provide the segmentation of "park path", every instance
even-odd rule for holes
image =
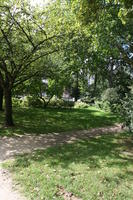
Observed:
[[[0,162],[2,162],[5,160],[13,158],[16,154],[17,155],[25,153],[30,153],[38,149],[45,149],[51,146],[60,145],[60,144],[69,143],[73,142],[79,139],[87,139],[91,137],[96,137],[94,136],[111,133],[116,133],[122,131],[121,126],[122,125],[118,124],[114,126],[100,128],[96,128],[88,130],[74,131],[70,132],[58,133],[52,133],[41,135],[30,135],[24,134],[26,135],[21,135],[10,137],[5,137],[7,136],[1,137],[0,138]]]
[[[12,179],[8,171],[4,170],[0,165],[0,200],[26,200],[24,196],[23,198],[20,193],[15,189],[17,187],[13,184]]]
[[[5,137],[0,137],[0,164],[9,159],[11,159],[16,155],[22,154],[25,153],[30,153],[38,149],[45,149],[51,146],[60,145],[66,143],[71,143],[79,139],[87,139],[91,137],[93,137],[104,134],[112,133],[117,133],[122,131],[121,126],[120,124],[114,126],[101,128],[93,128],[95,129],[77,131],[61,133],[53,133],[45,135],[26,135],[10,137],[3,136]],[[2,169],[1,165],[0,166],[0,200],[25,200],[25,198],[20,195],[15,189],[16,188],[12,181],[11,176],[7,170]]]

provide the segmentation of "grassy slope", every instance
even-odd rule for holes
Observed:
[[[58,195],[58,188],[61,187],[68,192],[72,192],[75,196],[80,197],[84,200],[129,200],[133,200],[133,138],[130,134],[126,133],[120,133],[122,134],[111,135],[107,135],[101,136],[87,140],[80,140],[72,144],[68,144],[46,149],[48,150],[38,151],[32,155],[27,155],[19,157],[12,163],[8,164],[8,168],[13,172],[15,178],[23,189],[25,194],[32,200],[50,200],[54,199],[59,200],[63,199],[63,195]]]
[[[88,128],[100,127],[109,125],[113,125],[114,123],[119,122],[119,118],[113,114],[101,111],[93,107],[91,107],[87,109],[47,109],[45,110],[41,109],[37,109],[19,108],[15,110],[14,111],[14,119],[16,124],[17,125],[13,128],[6,129],[2,127],[4,119],[4,114],[0,112],[0,135],[9,135],[30,133],[31,134],[43,134],[51,132],[59,131],[58,132],[75,130],[90,129]]]

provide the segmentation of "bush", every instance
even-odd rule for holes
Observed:
[[[120,102],[119,93],[118,95],[117,88],[109,88],[107,89],[102,93],[101,98],[101,107],[102,109],[114,112],[119,112],[121,103]]]
[[[19,107],[17,106],[21,107],[19,106],[24,107],[31,107],[40,108],[44,108],[44,102],[39,98],[32,96],[26,96],[22,98],[13,98],[13,104],[16,108],[16,106]],[[48,107],[64,108],[70,108],[74,106],[74,102],[70,101],[66,101],[62,99],[60,99],[54,96],[51,100],[48,105]],[[45,99],[46,103],[48,100],[49,99]]]
[[[88,108],[90,106],[88,104],[81,101],[77,101],[76,103],[75,101],[74,108],[82,109],[83,108]]]
[[[69,108],[74,107],[74,102],[72,101],[65,101],[64,99],[63,104],[63,105],[65,108]]]
[[[24,107],[28,107],[28,96],[24,96],[22,99],[21,106]]]
[[[95,100],[95,97],[85,96],[87,97],[83,97],[82,96],[81,101],[87,104],[91,104],[90,105],[94,104]]]
[[[54,107],[61,108],[63,105],[63,100],[55,97],[55,95],[51,100],[48,106],[50,107]]]
[[[111,104],[117,103],[119,99],[119,94],[118,96],[117,89],[115,88],[109,88],[105,90],[102,94],[102,101],[107,101]]]
[[[108,101],[104,101],[96,100],[95,102],[95,106],[99,109],[101,109],[107,111],[111,111],[109,104],[109,102]]]
[[[21,107],[22,105],[22,99],[20,98],[13,97],[12,100],[13,106],[16,107]]]
[[[74,102],[70,101],[66,101],[62,99],[60,99],[54,96],[51,100],[48,106],[51,107],[64,108],[69,108],[74,106]]]
[[[33,107],[38,108],[43,107],[43,103],[39,98],[31,96],[26,96],[24,97],[19,99],[18,102],[20,102],[20,106],[25,107]]]
[[[129,129],[130,132],[133,132],[133,93],[132,93],[128,95],[127,95],[125,99],[122,101],[122,105],[121,114],[124,120],[125,124]]]
[[[42,103],[41,99],[38,98],[33,96],[27,96],[27,101],[28,107],[32,107],[39,108],[43,107],[43,101]]]

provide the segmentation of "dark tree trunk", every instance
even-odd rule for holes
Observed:
[[[47,107],[49,104],[53,96],[53,95],[48,99],[47,103],[45,100],[44,103],[44,108],[48,108]]]
[[[14,125],[12,115],[12,94],[11,89],[7,88],[6,87],[4,93],[5,91],[5,125],[8,126],[13,126]]]
[[[74,93],[75,93],[74,97],[75,99],[75,103],[79,98],[80,94],[79,85],[79,73],[77,71],[76,76],[76,84]]]
[[[4,110],[3,109],[3,90],[1,86],[0,87],[0,111]]]
[[[111,63],[110,65],[109,78],[108,77],[109,87],[112,88],[113,88],[113,74],[114,76],[113,71],[113,65]]]
[[[78,92],[79,94],[78,89],[77,87],[75,90],[75,98],[74,96],[75,102],[77,101],[79,97]]]
[[[94,84],[93,96],[94,98],[96,94],[97,84],[97,72],[95,75]]]

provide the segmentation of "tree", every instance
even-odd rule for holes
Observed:
[[[60,98],[62,96],[66,83],[66,77],[64,73],[62,75],[63,66],[61,62],[61,53],[58,52],[58,54],[53,54],[55,55],[48,56],[45,62],[47,63],[47,69],[44,67],[43,66],[41,73],[40,72],[39,76],[35,76],[33,77],[25,83],[27,85],[23,85],[20,89],[19,87],[19,91],[14,91],[16,95],[16,93],[20,92],[20,94],[31,95],[33,98],[38,99],[39,99],[44,102],[43,103],[44,108],[46,108],[54,95]],[[22,88],[23,86],[23,90]]]
[[[95,1],[89,0],[83,0],[85,1],[79,0],[73,0],[72,3],[73,10],[76,12],[78,19],[85,25],[89,25],[89,27],[91,23],[96,23],[97,27],[99,27],[99,23],[101,20],[102,26],[101,25],[102,30],[100,32],[104,35],[106,35],[106,31],[111,30],[109,31],[110,35],[105,37],[101,40],[104,42],[104,39],[110,41],[110,39],[112,40],[111,36],[112,32],[114,37],[115,42],[113,47],[117,48],[120,53],[122,54],[124,61],[128,63],[132,68],[133,66],[133,55],[132,57],[133,49],[132,39],[133,31],[133,11],[132,7],[133,5],[133,1],[129,0],[115,0],[117,1],[111,0],[112,1],[104,0],[93,0]],[[125,48],[125,44],[127,48],[128,46],[128,52],[126,47],[126,50]]]
[[[34,64],[41,58],[51,54],[58,51],[58,47],[55,43],[60,37],[52,34],[51,30],[46,32],[45,28],[44,23],[46,16],[43,10],[43,14],[39,9],[38,11],[34,9],[27,4],[27,1],[21,1],[17,2],[14,0],[12,1],[0,3],[0,84],[4,92],[5,98],[5,122],[6,126],[13,126],[12,109],[12,89],[35,75],[40,71],[39,67]]]
[[[0,87],[0,111],[4,110],[3,109],[3,90],[1,86]]]

